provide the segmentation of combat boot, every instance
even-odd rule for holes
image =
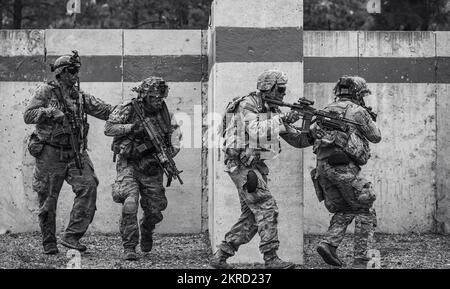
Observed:
[[[49,243],[44,245],[44,254],[50,255],[54,255],[59,253],[59,251],[57,247],[56,243]]]
[[[152,234],[145,234],[147,235],[142,234],[140,242],[140,247],[142,252],[146,253],[151,251],[153,243]]]
[[[139,257],[137,253],[136,252],[135,248],[124,248],[124,259],[130,261],[134,261],[138,260]]]
[[[278,257],[275,250],[270,250],[272,251],[266,252],[264,254],[265,268],[268,269],[291,269],[295,267],[295,264],[291,262],[284,261]]]
[[[63,237],[62,237],[60,241],[60,243],[64,246],[68,248],[77,250],[81,252],[83,252],[87,250],[87,247],[79,242],[80,241],[73,240]]]
[[[343,262],[338,258],[336,251],[337,247],[332,246],[327,243],[321,242],[317,247],[317,251],[322,258],[327,264],[340,267],[343,266]]]
[[[352,269],[368,269],[367,267],[368,261],[372,260],[371,259],[366,257],[361,257],[357,258],[354,258],[353,262]]]
[[[220,250],[217,250],[210,261],[210,265],[212,268],[219,269],[230,269],[234,268],[225,261],[231,256],[231,255],[219,249]]]

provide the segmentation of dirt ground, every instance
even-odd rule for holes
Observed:
[[[208,261],[211,256],[209,242],[206,234],[180,235],[155,235],[153,251],[145,255],[138,250],[140,257],[139,261],[133,262],[122,260],[122,250],[120,236],[116,234],[96,234],[87,234],[83,241],[88,247],[88,251],[82,254],[81,268],[109,268],[113,269],[125,268],[129,269],[138,268],[149,268],[194,269],[208,268]],[[450,236],[426,234],[391,235],[385,234],[375,234],[376,242],[374,248],[381,252],[381,268],[443,268],[450,269]],[[60,254],[53,256],[42,255],[39,233],[8,233],[0,236],[0,268],[27,268],[65,268],[68,260],[66,256],[67,249],[59,244]],[[306,235],[304,239],[304,264],[296,268],[333,268],[323,262],[314,249],[322,237],[314,235]],[[353,243],[350,234],[347,235],[337,252],[347,265],[348,269],[351,265]],[[235,268],[263,268],[263,264],[235,264]]]

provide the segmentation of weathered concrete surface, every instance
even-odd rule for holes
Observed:
[[[358,57],[358,32],[354,31],[303,31],[303,40],[304,46],[303,48],[305,57]]]
[[[0,30],[0,56],[22,56],[39,55],[43,55],[44,53],[45,42],[44,41],[45,37],[44,30]]]
[[[358,31],[359,43],[359,56],[364,57],[435,57],[435,37],[433,32],[423,31],[411,31],[413,32],[401,31],[397,32],[393,31],[382,32],[378,31]]]
[[[436,223],[438,232],[448,234],[450,233],[450,160],[450,118],[449,114],[450,108],[450,84],[437,84],[437,109],[436,113],[437,129],[437,147],[436,170]],[[450,33],[446,32],[436,32],[436,53],[438,57],[450,57]],[[437,79],[450,76],[449,66],[440,66],[438,62]]]
[[[122,30],[118,29],[88,29],[90,30],[82,29],[79,30],[75,29],[53,29],[49,30],[45,30],[45,45],[48,55],[57,55],[70,54],[72,50],[77,50],[80,55],[122,55],[122,51],[123,47],[122,42]]]
[[[253,27],[258,28],[281,27],[303,27],[303,1],[282,0],[270,1],[251,0],[243,1],[229,1],[219,0],[212,3],[212,14],[214,18],[212,24],[215,27]]]
[[[169,34],[167,30],[150,30],[146,29],[144,30],[123,30],[124,44],[125,42],[124,51],[124,55],[201,55],[201,30],[170,30]]]

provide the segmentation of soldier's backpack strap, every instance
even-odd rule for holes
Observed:
[[[171,119],[169,111],[165,101],[162,103],[161,116],[164,123],[165,129],[164,129],[166,134],[167,133],[171,134],[173,131],[171,124]]]

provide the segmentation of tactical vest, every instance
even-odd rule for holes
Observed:
[[[145,131],[143,134],[137,135],[132,133],[122,136],[114,137],[111,148],[114,153],[113,161],[115,161],[116,154],[131,160],[133,159],[137,160],[146,156],[150,155],[156,151],[152,144]],[[145,117],[150,119],[150,120],[156,129],[158,133],[163,139],[168,148],[173,152],[173,148],[171,140],[171,136],[173,132],[170,116],[167,106],[164,102],[161,110],[155,114],[147,113],[144,108]],[[133,109],[132,108],[129,123],[136,123],[139,121]],[[127,105],[131,105],[131,101],[130,103]]]
[[[329,131],[326,137],[316,141],[313,149],[315,153],[317,153],[319,159],[327,158],[336,153],[342,151],[353,161],[358,165],[365,165],[370,157],[370,148],[367,140],[358,129],[356,126],[348,125],[348,129],[346,132],[338,131]],[[352,103],[348,104],[341,102],[335,102],[324,109],[326,111],[333,111],[339,113],[339,116],[344,117],[348,117],[348,110],[357,105]]]
[[[84,95],[75,89],[71,91],[69,98],[76,100],[73,102],[65,97],[59,84],[54,81],[47,82],[52,88],[51,93],[56,97],[50,99],[50,103],[48,105],[56,108],[67,114],[61,99],[64,98],[67,104],[69,112],[74,116],[73,120],[76,126],[74,133],[77,135],[78,143],[82,146],[81,150],[85,150],[87,147],[87,137],[89,129],[89,125],[87,121],[87,114],[85,110],[85,105],[86,101]],[[70,128],[65,121],[63,124],[55,123],[52,131],[46,140],[45,140],[48,144],[65,148],[70,148],[70,137],[69,130]],[[81,95],[81,103],[80,100],[80,93]]]

